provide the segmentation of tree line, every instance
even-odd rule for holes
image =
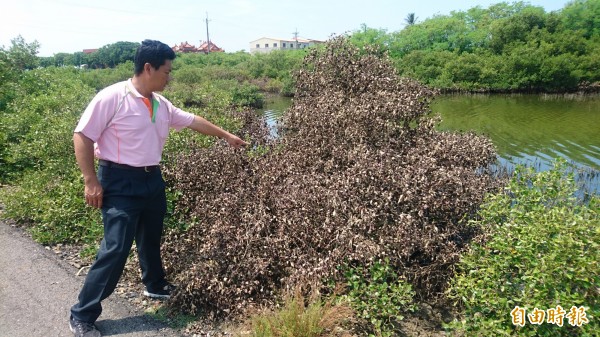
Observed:
[[[568,3],[560,10],[547,12],[541,7],[522,2],[501,2],[485,8],[474,7],[466,11],[455,11],[447,15],[436,15],[419,23],[415,13],[409,13],[404,20],[406,25],[403,29],[393,32],[364,25],[350,34],[350,41],[361,47],[374,46],[390,57],[401,76],[414,78],[431,87],[449,91],[499,92],[563,92],[600,90],[600,23],[600,0],[575,0]],[[59,53],[49,57],[36,57],[40,43],[26,43],[20,36],[13,40],[10,48],[0,48],[0,62],[10,60],[19,69],[32,69],[36,67],[65,66],[96,68],[110,68],[133,60],[138,43],[122,41],[107,45],[92,53]],[[222,72],[224,66],[232,68],[256,79],[275,81],[284,94],[293,94],[292,71],[298,68],[302,60],[303,51],[291,55],[281,52],[253,55],[238,52],[219,55],[189,54],[182,55],[186,64],[193,64],[199,67],[216,67],[216,73]]]
[[[136,50],[140,44],[136,42],[127,42],[122,41],[106,45],[91,53],[77,52],[72,54],[66,53],[58,53],[51,57],[40,57],[40,66],[44,67],[53,66],[73,66],[80,67],[82,66],[94,69],[101,68],[111,68],[127,61],[133,61]]]
[[[465,11],[456,11],[446,15],[438,15],[418,23],[405,19],[407,26],[399,31],[389,33],[385,30],[366,27],[352,34],[352,41],[360,46],[375,45],[392,58],[401,75],[414,78],[433,87],[450,90],[498,92],[515,91],[519,92],[597,90],[600,77],[600,60],[597,56],[600,51],[600,0],[575,0],[566,4],[561,10],[548,12],[541,7],[522,2],[494,4],[487,8],[475,7]]]

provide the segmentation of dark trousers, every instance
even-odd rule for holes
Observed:
[[[160,254],[160,246],[166,207],[165,184],[159,168],[150,172],[103,166],[98,167],[98,177],[104,191],[102,211],[104,234],[96,259],[88,273],[78,298],[79,302],[71,308],[71,315],[76,319],[91,323],[95,322],[102,312],[101,301],[108,297],[114,290],[122,273],[133,242],[135,240],[142,273],[142,281],[150,292],[160,289],[166,285],[165,276]]]

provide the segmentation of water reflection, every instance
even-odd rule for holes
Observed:
[[[600,96],[576,96],[572,97],[539,95],[449,95],[436,98],[432,105],[432,110],[442,116],[441,130],[458,131],[472,130],[489,137],[497,149],[500,164],[510,169],[517,164],[531,165],[540,171],[549,169],[554,159],[561,157],[577,165],[578,179],[591,191],[600,192],[600,127]]]
[[[264,108],[263,113],[266,118],[267,125],[269,126],[271,132],[271,136],[277,137],[277,128],[276,130],[277,121],[286,110],[290,107],[292,103],[292,99],[288,97],[278,96],[268,96],[265,100]]]
[[[600,169],[600,100],[598,96],[575,99],[555,98],[549,99],[545,96],[533,95],[451,95],[436,98],[432,105],[432,110],[442,116],[442,122],[439,128],[443,130],[461,131],[470,130],[489,136],[497,149],[500,158],[512,163],[526,163],[532,161],[538,161],[545,167],[558,156],[596,170]]]

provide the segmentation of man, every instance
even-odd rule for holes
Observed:
[[[238,137],[214,125],[203,118],[181,110],[156,92],[162,91],[171,79],[172,61],[176,56],[169,46],[158,41],[144,40],[135,55],[135,70],[133,78],[107,87],[96,95],[85,110],[74,132],[73,140],[77,162],[83,174],[85,186],[85,200],[88,205],[101,209],[104,228],[104,236],[97,256],[87,275],[76,304],[72,307],[69,325],[75,336],[101,336],[94,323],[102,312],[101,302],[113,292],[121,275],[134,239],[135,240],[145,287],[144,295],[155,298],[168,298],[173,287],[166,280],[160,254],[160,245],[166,208],[165,186],[159,166],[164,145],[170,128],[180,129],[187,127],[200,133],[225,139],[231,146],[240,147],[248,144]],[[95,172],[94,157],[98,158],[98,173]]]

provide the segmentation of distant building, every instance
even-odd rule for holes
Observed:
[[[186,53],[199,53],[220,52],[224,52],[224,50],[215,45],[212,41],[208,42],[204,42],[198,47],[193,46],[195,45],[190,44],[186,41],[172,47],[173,51],[177,52]]]
[[[186,53],[193,52],[197,52],[197,48],[193,45],[189,44],[186,40],[186,42],[182,42],[178,45],[173,46],[172,48],[174,52],[179,52]]]
[[[99,50],[97,49],[83,49],[82,53],[83,52],[85,54],[90,54],[95,52]]]
[[[297,38],[287,39],[275,38],[264,37],[250,42],[250,53],[266,53],[270,52],[274,50],[286,50],[301,49],[309,47],[318,44],[323,43],[323,41],[301,38]]]
[[[224,50],[215,45],[212,41],[208,42],[203,42],[198,48],[198,52],[202,52],[206,53],[213,52],[224,52]]]

